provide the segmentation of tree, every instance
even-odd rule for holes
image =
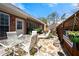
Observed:
[[[58,13],[57,12],[53,12],[49,15],[47,16],[49,17],[47,17],[49,21],[53,21],[55,23],[58,21],[59,17]]]
[[[75,8],[70,11],[72,14],[76,13],[79,9],[79,8]]]
[[[43,17],[40,17],[39,19],[46,24],[47,24],[47,19]]]
[[[65,20],[66,18],[66,13],[64,13],[60,18],[60,20]]]

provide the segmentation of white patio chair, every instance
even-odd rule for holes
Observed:
[[[31,48],[34,47],[37,41],[37,35],[35,34],[34,35],[32,34],[28,39],[29,42],[26,43],[23,43],[23,41],[17,38],[19,38],[22,37],[22,34],[20,36],[17,37],[16,32],[11,32],[11,33],[8,32],[7,34],[8,40],[7,41],[8,41],[9,45],[2,44],[1,42],[0,45],[2,45],[3,47],[8,48],[15,46],[16,45],[21,43],[24,46],[23,48],[25,51],[28,51],[28,55],[30,55],[29,52]],[[24,48],[24,47],[26,47]],[[12,33],[13,33],[13,34]]]
[[[21,39],[23,39],[23,34],[21,34],[17,36],[17,33],[15,32],[7,32],[7,38],[10,40]]]
[[[30,55],[29,51],[30,51],[32,47],[35,47],[37,42],[38,42],[37,36],[36,32],[35,34],[33,33],[37,31],[33,31],[31,36],[28,38],[29,42],[25,44],[23,43],[22,43],[25,47],[25,51],[28,51],[29,56]]]
[[[37,35],[33,35],[32,34],[31,39],[29,50],[33,49],[32,48],[36,46],[37,42],[38,42]]]
[[[14,46],[23,42],[23,40],[21,40],[23,36],[22,34],[18,36],[17,36],[16,32],[7,32],[7,38],[9,38],[4,41],[5,42],[5,43],[2,42],[0,42],[0,45],[4,47],[4,49],[13,47]],[[6,43],[7,43],[8,44],[4,44]]]
[[[49,30],[47,34],[43,35],[38,35],[38,39],[43,39],[48,38],[51,31]]]

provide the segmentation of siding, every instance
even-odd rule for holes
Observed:
[[[56,28],[58,36],[60,41],[64,43],[61,44],[65,47],[62,48],[66,48],[65,49],[70,55],[75,56],[79,56],[79,50],[75,49],[74,47],[72,48],[63,40],[63,36],[65,28],[67,30],[72,30],[73,26],[72,28],[74,20],[74,13],[72,16],[67,19],[63,22]],[[77,21],[76,25],[77,31],[79,31],[79,18],[78,20],[79,16],[79,10],[77,13],[76,11]],[[79,47],[79,44],[75,45]]]

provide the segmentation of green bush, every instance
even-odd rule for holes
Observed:
[[[67,32],[71,41],[75,43],[79,43],[79,31],[69,31]]]
[[[33,26],[29,26],[28,30],[28,34],[30,34],[31,36],[33,29],[34,31],[34,27]]]
[[[41,34],[42,33],[42,29],[41,28],[36,28],[35,31],[38,31],[36,32]]]
[[[67,34],[70,35],[79,36],[79,31],[67,31]]]
[[[37,49],[36,48],[32,48],[30,51],[30,55],[33,55],[34,57],[34,55],[37,51]]]
[[[72,42],[75,43],[79,43],[79,36],[70,35],[69,37]]]

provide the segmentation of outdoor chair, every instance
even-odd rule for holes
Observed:
[[[15,46],[16,45],[23,43],[23,40],[22,39],[23,35],[22,34],[18,36],[17,36],[16,32],[7,32],[7,38],[4,42],[0,42],[0,45],[3,46],[4,49],[9,48],[11,48]],[[7,44],[6,45],[6,43],[7,43]]]
[[[30,50],[35,47],[38,41],[36,31],[32,31],[32,35],[30,35],[29,39],[28,37],[29,42],[25,44],[23,43],[21,43],[25,46],[25,50],[28,51],[28,55],[30,55]]]
[[[24,39],[23,34],[21,34],[17,36],[17,33],[15,32],[7,32],[7,35],[8,41],[11,41],[15,44],[11,44],[14,45],[19,44],[23,42],[23,37]]]
[[[13,40],[18,39],[20,40],[24,38],[23,34],[21,34],[17,36],[16,30],[15,32],[7,32],[7,37],[9,40]]]
[[[44,39],[48,38],[51,31],[49,29],[48,33],[47,33],[44,35],[38,35],[38,39]]]
[[[5,48],[3,49],[10,48],[11,48],[17,45],[18,44],[24,45],[22,46],[24,47],[20,47],[29,53],[27,54],[30,55],[29,52],[31,49],[31,48],[35,46],[37,42],[37,34],[34,34],[33,36],[34,31],[32,34],[28,39],[28,42],[26,44],[27,39],[25,42],[22,40],[23,35],[22,34],[18,36],[17,37],[16,32],[7,32],[7,38],[9,38],[5,41],[7,41],[8,45],[1,43],[0,44],[1,45]],[[5,53],[4,52],[4,54],[5,54]]]
[[[8,47],[16,45],[24,41],[19,39],[22,39],[22,34],[18,36],[17,37],[16,32],[7,32],[7,39],[5,41],[8,45],[0,43],[0,45],[2,45],[4,47]]]
[[[29,49],[30,50],[34,47],[35,47],[38,41],[37,36],[38,35],[32,35],[31,37],[31,41]]]

